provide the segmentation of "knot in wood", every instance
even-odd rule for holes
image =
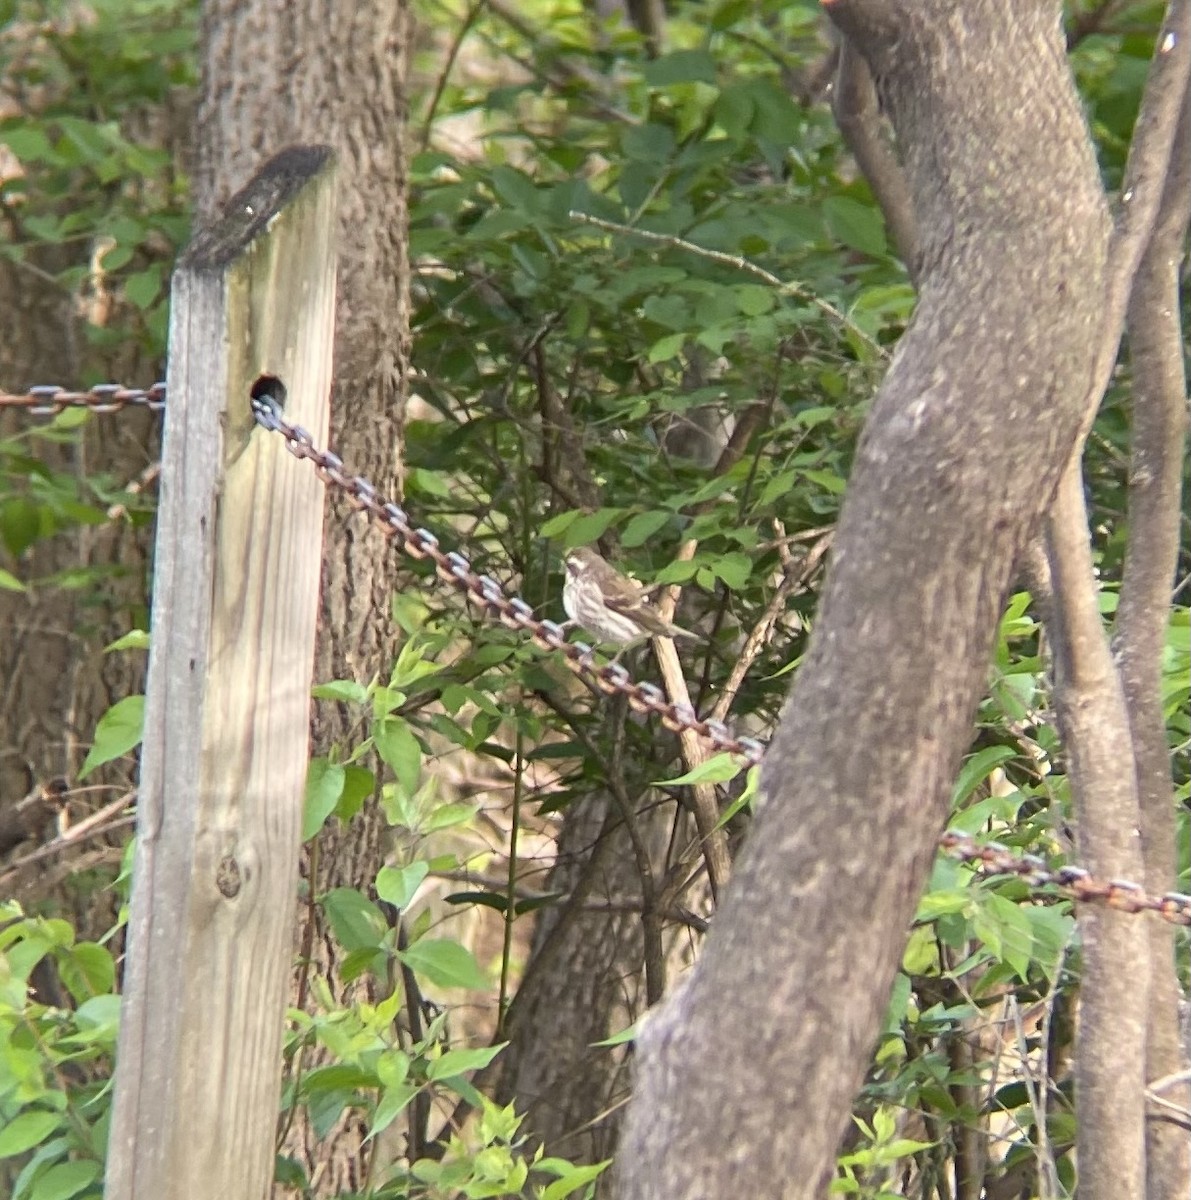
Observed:
[[[242,883],[241,869],[237,859],[231,855],[226,855],[220,860],[216,874],[216,885],[220,893],[227,898],[232,898],[239,894]]]

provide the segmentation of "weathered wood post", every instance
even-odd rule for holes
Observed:
[[[323,487],[308,464],[293,459],[280,436],[254,426],[249,393],[262,374],[282,381],[285,416],[326,444],[335,300],[335,185],[329,150],[297,147],[277,155],[231,203],[222,221],[194,238],[173,279],[167,399],[136,855],[106,1188],[107,1200],[261,1200],[271,1187],[285,1004],[290,973],[322,542]]]

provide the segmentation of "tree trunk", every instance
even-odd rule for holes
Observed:
[[[105,766],[78,793],[72,790],[100,716],[111,704],[143,688],[144,655],[104,653],[104,646],[133,627],[143,626],[152,529],[117,516],[99,525],[82,524],[34,543],[17,564],[4,564],[30,586],[24,593],[0,589],[0,679],[4,680],[0,714],[0,806],[13,805],[34,787],[61,779],[71,823],[134,788],[130,759]],[[0,388],[19,391],[39,382],[81,387],[86,370],[143,387],[160,377],[161,363],[151,361],[135,344],[105,357],[87,352],[77,296],[5,259],[0,265]],[[92,418],[77,444],[34,441],[31,450],[50,470],[78,480],[80,500],[92,502],[85,485],[98,471],[122,483],[133,483],[157,457],[159,416],[127,409],[119,414]],[[114,924],[120,899],[114,891],[95,887],[61,889],[58,885],[80,862],[74,855],[57,870],[38,866],[19,876],[12,893],[29,905],[53,892],[58,914],[74,922],[80,938],[99,938]],[[85,861],[89,867],[102,866],[112,879],[120,864],[120,846],[94,844]],[[47,422],[19,411],[0,414],[0,435],[11,436]],[[49,247],[35,265],[49,275],[69,265],[57,247]],[[72,587],[54,582],[59,573],[72,573],[80,584]]]
[[[385,494],[395,494],[400,482],[408,346],[409,272],[406,248],[405,72],[413,28],[406,0],[349,5],[320,0],[278,5],[242,0],[212,0],[203,12],[203,79],[195,197],[200,214],[211,215],[274,151],[296,142],[329,143],[338,153],[340,176],[340,264],[331,443],[353,472],[365,475]],[[316,651],[316,679],[349,678],[366,683],[392,657],[393,641],[388,615],[395,553],[389,540],[346,519],[350,510],[333,491],[328,496],[320,642]],[[381,862],[382,816],[367,806],[342,836],[328,828],[318,841],[313,895],[339,885],[358,886],[373,878]],[[310,1170],[319,1161],[318,1195],[364,1186],[360,1130],[340,1130],[329,1157],[308,1126],[297,1121],[285,1149]],[[316,742],[322,749],[348,734],[343,715],[329,705],[316,722]],[[317,969],[334,981],[333,942],[326,930],[316,929],[311,941]]]
[[[615,1148],[620,1105],[630,1089],[623,1050],[594,1045],[630,1024],[645,1007],[641,994],[642,924],[639,913],[619,911],[577,911],[590,901],[622,901],[640,897],[641,883],[629,838],[607,793],[597,792],[576,802],[567,812],[558,845],[558,857],[544,890],[571,896],[565,909],[544,911],[535,929],[528,970],[511,1008],[504,1034],[510,1042],[498,1061],[498,1099],[503,1103],[514,1101],[525,1118],[524,1130],[550,1153],[589,1163],[609,1157]]]
[[[1167,631],[1170,591],[1177,567],[1180,538],[1182,474],[1188,422],[1178,277],[1191,210],[1191,90],[1187,92],[1159,216],[1134,284],[1128,315],[1129,346],[1134,378],[1128,544],[1114,647],[1129,709],[1138,788],[1146,887],[1159,894],[1177,887],[1177,837],[1172,769],[1162,702],[1161,669]],[[1147,1083],[1179,1073],[1187,1051],[1179,1041],[1179,987],[1173,926],[1153,921],[1149,927],[1151,978],[1145,1069]],[[1185,1200],[1191,1193],[1191,1137],[1167,1111],[1151,1105],[1146,1124],[1147,1200]],[[1191,1082],[1164,1091],[1162,1099],[1186,1109],[1191,1105]]]
[[[831,1174],[836,1146],[870,1054],[981,694],[996,624],[1018,554],[1036,532],[1079,435],[1098,349],[1109,220],[1091,144],[1065,59],[1058,5],[998,0],[833,0],[828,11],[868,61],[898,138],[921,235],[920,306],[878,394],[857,454],[815,633],[765,763],[761,810],[704,954],[689,982],[647,1021],[638,1043],[639,1075],[620,1154],[621,1184],[628,1197],[821,1196]]]

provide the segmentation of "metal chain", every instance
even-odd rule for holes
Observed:
[[[985,875],[1009,874],[1018,876],[1031,887],[1056,886],[1065,895],[1079,902],[1097,902],[1128,913],[1151,911],[1173,924],[1191,926],[1191,895],[1171,891],[1159,896],[1151,895],[1140,885],[1129,881],[1097,879],[1084,869],[1076,866],[1051,867],[1040,857],[1019,852],[996,842],[980,842],[970,835],[949,830],[940,838],[939,847],[954,858],[979,868]]]
[[[536,617],[530,605],[520,597],[508,595],[501,584],[490,575],[477,573],[462,553],[441,550],[438,538],[426,529],[413,526],[403,508],[377,496],[375,487],[365,478],[348,473],[340,456],[315,446],[309,432],[284,420],[274,398],[265,395],[251,400],[255,420],[266,429],[280,433],[293,456],[312,462],[319,477],[345,495],[353,507],[368,514],[385,535],[399,539],[404,552],[417,559],[429,558],[435,564],[438,576],[453,587],[462,590],[491,610],[505,627],[525,632],[543,650],[559,652],[572,672],[588,676],[605,694],[623,694],[636,712],[657,716],[672,732],[694,730],[721,751],[741,755],[750,766],[760,762],[765,746],[756,739],[734,735],[722,721],[700,718],[690,705],[669,703],[663,690],[653,684],[634,681],[627,670],[618,663],[598,664],[594,647],[583,641],[569,642],[564,627],[551,620]]]
[[[535,617],[532,607],[519,596],[510,596],[495,578],[474,571],[467,557],[455,551],[443,551],[435,534],[413,525],[402,507],[377,495],[376,487],[363,477],[348,473],[340,456],[316,446],[308,431],[283,419],[279,403],[266,394],[250,400],[256,423],[281,435],[292,456],[311,462],[319,478],[345,495],[353,508],[366,514],[386,536],[397,538],[404,552],[414,558],[432,560],[439,578],[483,604],[508,628],[525,632],[540,649],[561,654],[569,669],[592,680],[605,694],[623,694],[635,712],[657,716],[670,731],[694,731],[721,751],[738,755],[751,766],[761,762],[765,745],[755,738],[734,735],[723,721],[700,718],[690,705],[670,703],[657,685],[635,681],[621,664],[596,662],[594,647],[584,641],[569,642],[564,628],[552,620]],[[1043,859],[957,832],[946,832],[939,841],[941,850],[989,875],[1014,874],[1032,887],[1053,886],[1075,901],[1097,903],[1129,913],[1149,911],[1174,924],[1191,926],[1191,895],[1171,892],[1157,897],[1138,884],[1121,880],[1101,881],[1077,866],[1051,868]],[[53,415],[67,407],[84,406],[95,412],[113,412],[134,404],[158,411],[165,406],[165,384],[159,383],[146,391],[104,384],[81,393],[47,385],[20,394],[0,393],[0,407],[18,407],[33,415]]]
[[[24,393],[0,393],[0,408],[18,408],[33,416],[55,416],[67,408],[83,407],[94,413],[104,414],[117,412],[129,407],[143,407],[151,411],[160,411],[165,407],[166,383],[159,382],[147,389],[129,388],[113,384],[97,385],[85,391],[71,391],[55,385],[34,386]]]

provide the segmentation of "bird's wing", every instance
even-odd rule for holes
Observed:
[[[644,589],[633,581],[621,576],[606,579],[601,582],[606,605],[614,611],[634,617],[645,602],[646,596]]]

